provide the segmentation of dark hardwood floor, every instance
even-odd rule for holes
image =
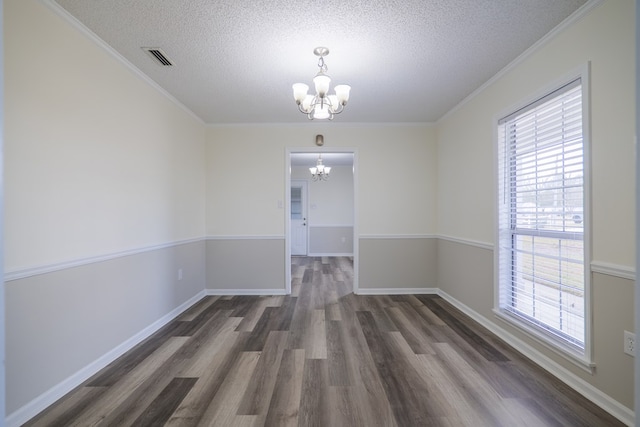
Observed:
[[[299,258],[292,259],[292,296],[259,297],[255,296],[207,297],[28,423],[32,426],[196,426],[510,426],[615,426],[623,424],[529,361],[438,296],[358,296],[351,294],[353,270],[350,258]]]

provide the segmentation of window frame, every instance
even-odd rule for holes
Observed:
[[[590,97],[589,62],[550,84],[520,102],[496,115],[493,119],[495,172],[495,210],[494,289],[494,314],[501,320],[512,326],[548,349],[572,362],[577,366],[589,372],[593,372],[595,368],[592,355],[591,252],[591,170]],[[510,179],[503,176],[500,164],[501,158],[505,153],[500,144],[499,130],[504,119],[531,108],[540,100],[570,84],[580,78],[582,101],[583,176],[583,210],[582,217],[584,229],[583,235],[584,303],[584,350],[571,344],[523,317],[504,308],[505,294],[514,283],[504,277],[511,274],[511,269],[501,268],[502,253],[507,251],[503,244],[506,231],[501,230],[501,219],[502,203],[511,203],[500,201],[501,186],[510,185]],[[511,189],[506,194],[511,196]],[[506,282],[503,290],[502,281]],[[510,243],[508,250],[514,246]]]

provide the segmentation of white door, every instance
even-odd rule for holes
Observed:
[[[307,255],[307,231],[308,227],[307,214],[307,181],[301,180],[291,180],[291,204],[290,208],[291,214],[291,255]]]

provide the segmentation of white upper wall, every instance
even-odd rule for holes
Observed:
[[[354,195],[353,166],[335,166],[324,160],[324,165],[332,168],[328,181],[312,181],[309,168],[300,166],[292,167],[291,179],[298,179],[308,181],[308,218],[310,226],[339,225],[353,225],[354,219],[354,212],[353,205]]]
[[[489,243],[494,241],[495,183],[494,124],[498,115],[528,99],[572,71],[591,62],[591,135],[592,233],[593,260],[624,266],[633,266],[635,253],[634,232],[634,183],[635,179],[634,154],[635,119],[634,0],[608,0],[555,36],[438,123],[438,233],[447,236]]]
[[[207,211],[207,234],[214,236],[284,236],[285,218],[285,185],[289,166],[285,164],[286,148],[313,148],[316,134],[324,134],[325,145],[322,149],[330,152],[333,147],[356,149],[356,193],[360,235],[427,235],[435,233],[436,167],[436,147],[434,127],[429,125],[342,125],[338,123],[315,122],[296,125],[265,125],[210,127],[208,132]]]
[[[494,195],[493,123],[496,114],[525,99],[573,69],[592,61],[592,155],[594,259],[633,266],[633,139],[634,131],[633,76],[633,0],[608,1],[561,33],[435,126],[377,125],[349,125],[321,122],[273,126],[205,127],[36,0],[5,2],[6,84],[6,264],[8,271],[111,253],[205,235],[284,235],[284,208],[285,148],[312,147],[315,133],[325,134],[326,147],[352,147],[358,152],[358,215],[361,235],[442,235],[492,243],[494,230]]]
[[[4,2],[5,78],[5,267],[7,273],[21,269],[71,261],[204,236],[204,156],[205,126],[135,74],[103,49],[36,0],[8,0]]]

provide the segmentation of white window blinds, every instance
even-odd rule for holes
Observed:
[[[499,140],[499,249],[498,272],[500,309],[539,330],[554,340],[583,351],[585,343],[585,260],[584,237],[584,158],[581,79],[577,79],[498,122]]]

